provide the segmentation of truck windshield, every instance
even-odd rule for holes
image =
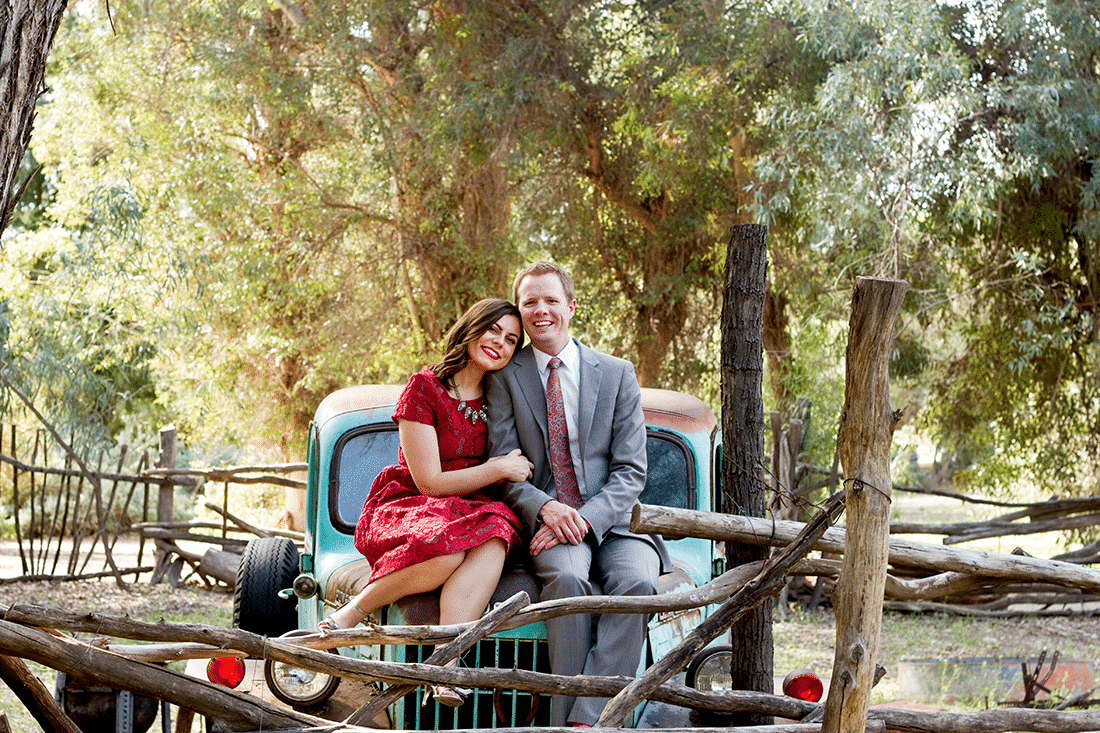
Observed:
[[[358,520],[366,497],[374,480],[383,469],[397,463],[399,440],[397,426],[387,426],[347,435],[336,448],[332,470],[333,483],[330,488],[330,507],[334,514],[332,518],[334,526],[346,532],[353,532]]]
[[[366,497],[375,478],[385,467],[396,464],[399,440],[396,427],[383,426],[347,435],[336,448],[332,470],[333,483],[330,487],[330,506],[333,511],[332,521],[335,526],[345,532],[353,532]],[[647,438],[647,456],[648,466],[646,486],[639,499],[640,503],[660,505],[677,508],[695,508],[695,467],[684,444],[673,436],[650,432]]]

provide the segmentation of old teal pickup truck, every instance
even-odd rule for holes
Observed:
[[[322,401],[311,424],[308,441],[308,481],[303,549],[284,538],[262,538],[251,541],[244,555],[235,587],[234,620],[237,627],[273,637],[297,630],[316,630],[319,619],[356,593],[370,569],[353,546],[353,532],[366,494],[379,470],[397,461],[398,433],[391,417],[401,386],[365,385],[338,390]],[[698,398],[672,391],[645,389],[641,390],[647,430],[648,477],[640,503],[712,511],[720,494],[721,438],[718,422],[710,409]],[[478,690],[459,708],[423,705],[415,692],[389,708],[391,728],[411,730],[508,727],[550,725],[550,697],[526,692]],[[490,636],[463,655],[463,666],[515,668],[548,672],[545,625],[540,621]],[[667,541],[675,571],[661,578],[660,593],[686,590],[703,585],[724,570],[721,550],[713,541],[688,538]],[[267,685],[278,699],[301,709],[317,706],[334,693],[340,679],[269,661],[265,671]],[[654,615],[649,624],[645,665],[665,655],[711,611],[705,607]],[[436,624],[438,607],[432,594],[410,597],[376,612],[371,620],[380,624]],[[709,646],[689,668],[687,683],[705,689],[728,687],[729,659],[727,647]],[[637,727],[689,727],[688,710],[649,702],[635,713]],[[418,661],[431,652],[431,647],[382,645],[345,649],[340,653],[387,661]],[[494,600],[504,600],[521,588],[538,601],[538,584],[521,566],[506,570]]]

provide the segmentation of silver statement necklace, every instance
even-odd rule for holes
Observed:
[[[457,412],[462,415],[475,426],[479,418],[483,421],[487,423],[487,415],[483,407],[476,409],[469,405],[462,398],[457,382],[454,387],[455,394],[459,402],[456,408]]]

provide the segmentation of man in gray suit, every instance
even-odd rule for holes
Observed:
[[[589,349],[570,337],[569,324],[576,307],[573,280],[554,263],[537,262],[518,272],[512,290],[531,344],[515,354],[508,366],[490,376],[488,395],[490,455],[503,455],[518,447],[534,466],[530,481],[508,484],[504,495],[531,534],[530,550],[545,600],[586,595],[654,595],[658,576],[669,560],[659,538],[629,532],[630,511],[644,487],[646,472],[646,434],[637,378],[630,362]],[[602,614],[595,619],[589,614],[572,614],[547,621],[551,670],[560,675],[636,676],[648,620],[644,614]],[[608,699],[554,696],[553,725],[591,726],[598,718]]]

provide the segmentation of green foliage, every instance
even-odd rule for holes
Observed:
[[[809,420],[804,420],[803,461],[814,465],[828,467],[832,465],[840,416],[844,401],[844,354],[847,334],[842,321],[830,318],[821,312],[806,315],[791,324],[792,351],[799,356],[789,366],[785,385],[791,394],[805,398],[809,405]],[[784,405],[779,404],[778,397],[768,390],[765,396],[765,409],[784,412]]]
[[[5,250],[3,286],[0,294],[7,306],[0,318],[4,323],[4,364],[23,393],[35,396],[37,407],[51,414],[59,430],[80,435],[92,445],[118,435],[130,420],[148,420],[156,415],[152,367],[157,350],[142,311],[157,298],[157,287],[148,281],[151,253],[141,240],[142,205],[124,189],[96,191],[89,203],[88,218],[83,227],[69,235],[49,225],[9,240]]]
[[[334,2],[323,5],[191,3],[111,3],[112,25],[95,5],[70,13],[56,41],[31,153],[44,167],[4,239],[0,349],[11,372],[52,415],[92,415],[105,433],[133,420],[172,419],[186,441],[247,445],[263,454],[298,457],[305,425],[323,394],[351,382],[398,382],[436,356],[440,336],[466,306],[484,295],[508,295],[512,273],[527,260],[550,256],[574,270],[580,304],[574,328],[586,342],[632,359],[645,385],[686,389],[718,405],[721,291],[729,226],[754,220],[769,225],[769,286],[777,304],[775,380],[767,379],[769,408],[784,409],[800,394],[812,401],[811,461],[829,464],[843,392],[843,343],[855,276],[896,277],[910,284],[891,364],[895,395],[913,439],[956,468],[958,482],[1007,492],[1027,481],[1071,491],[1093,488],[1100,472],[1100,384],[1095,303],[1100,288],[1097,159],[1100,155],[1100,28],[1089,6],[994,0],[936,5],[909,0],[823,6],[819,1],[651,3],[548,2],[523,8],[499,3]]]
[[[893,363],[923,434],[958,470],[955,480],[973,489],[1017,490],[1021,483],[1050,486],[1072,493],[1094,485],[1098,476],[1096,425],[1100,415],[1095,370],[1096,216],[1091,162],[1100,151],[1096,106],[1100,28],[1088,13],[1027,3],[986,2],[939,6],[899,3],[831,7],[787,5],[805,47],[829,63],[828,74],[805,103],[789,91],[770,117],[779,144],[759,161],[755,200],[760,217],[774,224],[794,267],[827,265],[839,282],[859,274],[905,278],[912,289],[902,315],[908,325]],[[809,287],[776,277],[776,283],[801,304],[819,301],[812,276]]]

